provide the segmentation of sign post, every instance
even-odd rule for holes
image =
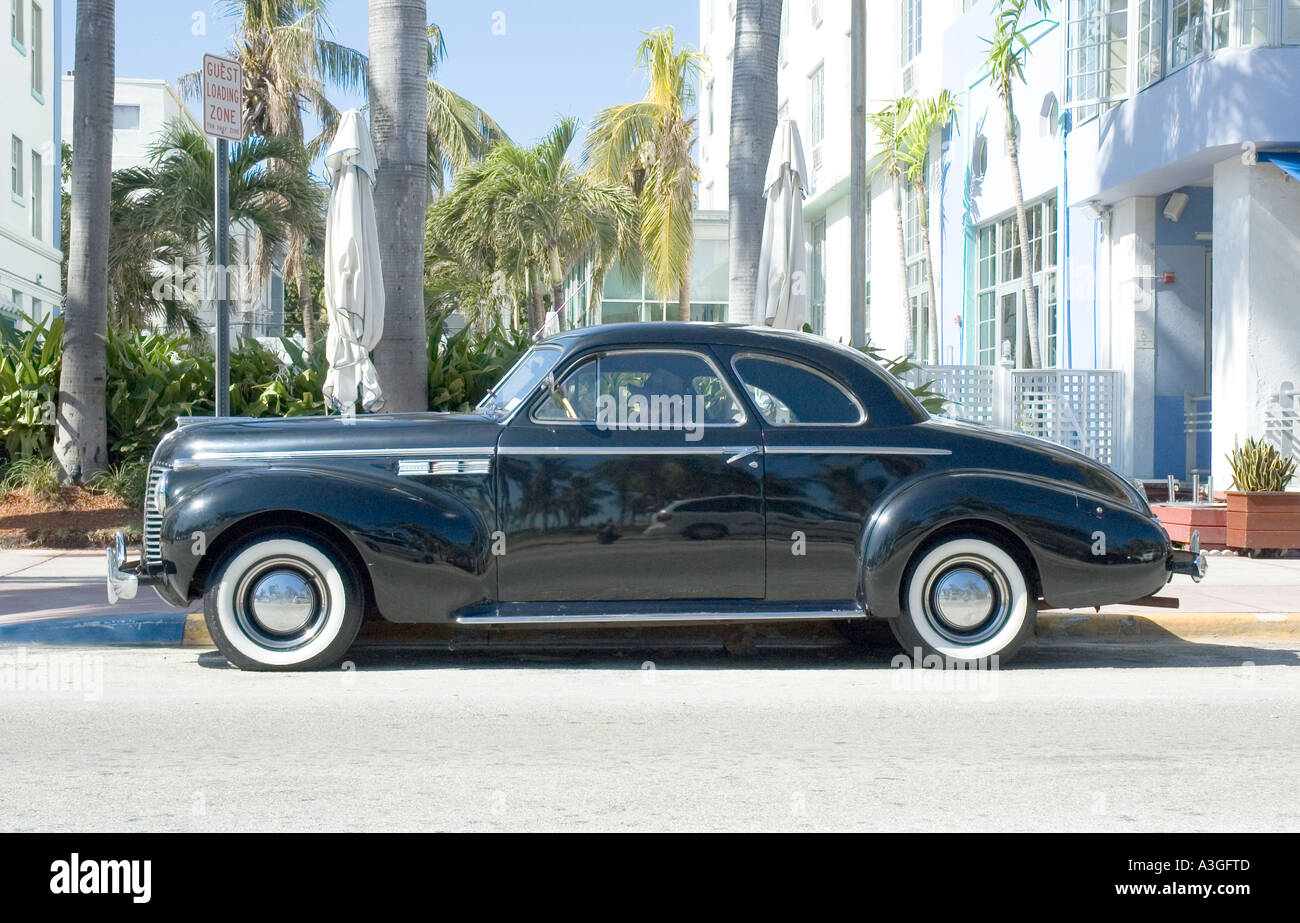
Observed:
[[[205,55],[203,60],[202,97],[204,132],[216,138],[214,181],[214,259],[216,312],[215,325],[216,354],[215,411],[217,417],[229,416],[230,369],[228,268],[229,254],[229,142],[243,140],[243,78],[241,65],[236,61],[212,55]]]

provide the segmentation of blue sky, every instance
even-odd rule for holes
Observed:
[[[428,0],[429,17],[443,28],[448,55],[439,72],[439,81],[489,111],[516,141],[529,142],[543,135],[560,115],[575,115],[585,123],[603,106],[640,98],[644,86],[634,68],[634,55],[640,32],[663,25],[675,26],[680,41],[699,47],[699,0],[655,0],[649,3],[626,3],[619,0]],[[182,73],[197,70],[204,52],[220,53],[228,47],[233,21],[221,17],[221,3],[168,0],[116,0],[116,70],[119,77],[176,79]],[[332,0],[331,13],[337,40],[363,51],[367,48],[367,3],[363,0]],[[64,69],[72,67],[75,36],[75,0],[63,0]],[[504,25],[504,36],[493,31],[496,23]],[[335,92],[334,99],[347,105],[346,98]]]

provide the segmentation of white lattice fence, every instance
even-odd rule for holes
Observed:
[[[932,390],[944,396],[949,403],[944,406],[943,415],[965,421],[989,424],[995,423],[996,405],[995,369],[989,366],[938,365],[921,367],[907,373],[908,384],[913,387],[930,381]]]
[[[1011,371],[1014,425],[1017,430],[1075,449],[1105,464],[1114,465],[1119,461],[1120,394],[1121,374],[1115,370],[1026,369]]]

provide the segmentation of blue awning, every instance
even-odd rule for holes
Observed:
[[[1272,163],[1296,180],[1300,181],[1300,152],[1258,152],[1257,156],[1258,162],[1268,162]]]

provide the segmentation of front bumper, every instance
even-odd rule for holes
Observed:
[[[114,543],[106,551],[107,565],[106,586],[109,603],[114,605],[120,600],[130,600],[136,596],[139,586],[160,584],[162,580],[162,575],[150,573],[143,565],[143,561],[127,562],[125,536],[120,531],[115,534]]]

